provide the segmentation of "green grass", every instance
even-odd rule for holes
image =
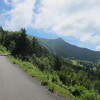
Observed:
[[[8,57],[13,63],[18,65],[25,71],[30,75],[33,77],[34,77],[38,80],[42,82],[40,83],[49,89],[47,90],[51,90],[49,91],[54,92],[61,96],[65,98],[65,100],[76,100],[76,98],[69,93],[67,89],[67,87],[60,83],[59,84],[59,85],[49,80],[46,73],[41,71],[42,70],[40,70],[35,66],[31,63],[30,62],[22,61],[13,57],[14,56],[8,56]]]

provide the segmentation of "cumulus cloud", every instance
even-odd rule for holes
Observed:
[[[96,43],[100,42],[100,0],[76,0],[78,1],[73,0],[4,0],[5,4],[11,7],[11,9],[6,12],[5,12],[2,14],[0,14],[0,19],[4,19],[3,21],[1,20],[0,21],[6,29],[14,30],[18,30],[21,27],[26,27],[24,28],[31,27],[32,27],[36,29],[43,29],[47,31],[53,32],[61,36],[72,36],[78,39],[82,42],[87,42]],[[39,5],[37,6],[36,7],[36,2],[38,1]],[[35,9],[38,13],[37,13],[33,10]]]
[[[5,17],[5,19],[3,23],[4,24],[4,28],[10,30],[17,30],[21,27],[25,27],[26,28],[31,26],[32,24],[32,22],[34,18],[34,12],[33,11],[35,3],[35,0],[4,0],[5,4],[6,4],[11,7],[11,9],[4,13],[3,12],[3,17]]]
[[[91,43],[99,42],[100,40],[100,35],[97,33],[100,32],[100,0],[76,0],[78,1],[72,0],[41,0],[41,7],[39,9],[40,13],[35,15],[35,23],[34,27],[37,28],[42,28],[46,30],[52,31],[59,35],[64,36],[72,36],[80,39],[80,41],[85,42],[93,42]]]
[[[96,47],[96,51],[100,51],[100,45]]]

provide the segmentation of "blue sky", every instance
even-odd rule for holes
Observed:
[[[74,0],[1,0],[0,3],[0,26],[7,30],[18,31],[22,27],[26,28],[28,34],[31,34],[39,37],[52,39],[60,37],[64,39],[65,41],[83,48],[88,48],[92,50],[95,50],[100,51],[100,0],[77,0],[77,2]]]

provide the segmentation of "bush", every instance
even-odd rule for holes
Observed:
[[[43,81],[42,80],[41,85],[46,86],[48,85],[48,81]]]
[[[78,97],[85,93],[86,90],[85,87],[76,85],[72,87],[68,87],[70,88],[68,89],[74,96]]]
[[[100,98],[96,96],[96,94],[88,92],[86,93],[85,94],[81,96],[81,100],[100,100]]]
[[[50,86],[52,87],[49,87],[49,91],[54,92],[54,86]]]
[[[0,45],[0,54],[8,52],[7,51],[7,50],[4,46]]]

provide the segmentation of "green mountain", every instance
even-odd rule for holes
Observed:
[[[57,54],[63,57],[66,57],[72,59],[86,60],[89,61],[96,61],[100,60],[100,52],[96,51],[93,51],[85,48],[81,48],[74,45],[72,45],[64,41],[62,38],[52,39],[37,38],[41,45],[45,46],[49,51],[50,53]]]

